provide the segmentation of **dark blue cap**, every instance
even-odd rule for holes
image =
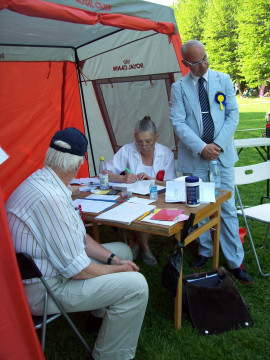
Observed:
[[[84,156],[87,150],[87,148],[88,142],[85,136],[81,131],[76,128],[72,127],[70,127],[63,130],[57,131],[53,137],[50,144],[50,147],[61,152],[73,154],[73,155]],[[70,145],[71,147],[70,149],[64,148],[59,146],[55,144],[55,141],[57,141],[60,140]]]

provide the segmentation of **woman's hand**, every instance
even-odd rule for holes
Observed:
[[[137,176],[138,180],[151,180],[152,178],[145,173],[143,171],[141,174],[140,172]]]
[[[137,176],[133,174],[126,173],[124,176],[124,182],[127,183],[133,183],[137,181]]]

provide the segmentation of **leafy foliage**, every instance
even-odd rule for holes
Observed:
[[[230,74],[233,79],[237,79],[238,67],[238,63],[237,59],[238,55],[237,48],[237,24],[236,17],[239,0],[222,1],[216,0],[210,0],[206,10],[206,15],[204,19],[204,29],[202,42],[205,44],[210,59],[211,67],[216,70]]]
[[[175,13],[176,20],[179,28],[182,41],[184,42],[190,39],[194,39],[201,40],[203,32],[203,24],[202,20],[204,17],[205,11],[208,1],[209,0],[180,0],[172,5]]]
[[[210,64],[213,69],[230,74],[233,80],[251,88],[254,87],[260,87],[270,76],[270,20],[269,16],[270,12],[270,2],[265,0],[228,0],[224,1],[214,0],[176,0],[173,4],[175,15],[182,41],[185,42],[190,39],[197,39],[205,43],[207,51],[210,57]]]
[[[239,26],[238,24],[239,42],[238,50],[239,56],[239,69],[249,86],[253,87],[262,85],[265,80],[270,77],[270,28],[270,21],[269,17],[270,11],[270,2],[263,0],[240,0],[240,7],[238,17]]]

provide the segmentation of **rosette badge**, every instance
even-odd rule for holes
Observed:
[[[215,96],[215,100],[219,105],[220,103],[220,108],[222,111],[227,104],[226,103],[226,96],[225,94],[221,92],[217,92]]]

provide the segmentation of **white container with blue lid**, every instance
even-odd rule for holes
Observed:
[[[200,205],[200,196],[199,181],[199,177],[195,176],[188,176],[185,178],[186,196],[186,205],[190,207],[196,207]]]

